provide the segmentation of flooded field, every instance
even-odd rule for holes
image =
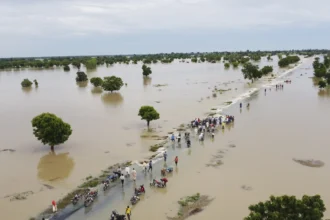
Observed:
[[[1,194],[0,206],[5,210],[0,213],[0,218],[24,219],[34,215],[48,206],[53,199],[58,199],[81,183],[85,177],[96,174],[110,165],[126,160],[136,160],[150,155],[149,146],[157,141],[140,137],[145,135],[146,123],[136,116],[141,105],[153,105],[160,114],[160,120],[151,122],[155,138],[163,136],[196,117],[201,117],[215,109],[223,109],[228,101],[237,101],[266,84],[270,83],[268,79],[263,79],[250,86],[244,82],[240,69],[224,69],[223,63],[211,64],[207,63],[195,64],[176,62],[172,64],[158,64],[150,65],[154,72],[149,79],[143,79],[140,65],[115,65],[111,67],[99,67],[94,71],[88,72],[88,77],[113,75],[120,76],[126,84],[118,93],[101,93],[90,85],[75,84],[76,71],[64,72],[60,69],[48,70],[28,70],[0,72],[0,104],[1,130],[0,149],[14,149],[14,152],[0,152]],[[313,86],[311,65],[312,59],[310,59],[287,76],[294,82],[276,93],[275,88],[265,94],[263,91],[253,94],[250,100],[251,107],[240,112],[237,105],[233,105],[224,112],[234,115],[236,119],[233,127],[217,134],[214,142],[206,140],[203,146],[194,142],[191,150],[174,148],[169,157],[180,154],[180,164],[165,190],[151,190],[133,211],[136,219],[149,217],[166,220],[166,215],[175,215],[177,210],[177,199],[198,192],[216,197],[210,206],[199,215],[208,218],[217,216],[229,219],[242,219],[248,212],[247,207],[252,203],[267,199],[270,194],[321,194],[327,205],[330,201],[326,194],[326,187],[329,183],[327,162],[326,133],[330,126],[325,122],[330,119],[327,113],[330,104],[327,94],[319,94]],[[55,153],[50,153],[50,148],[39,143],[32,134],[31,119],[42,112],[53,112],[72,126],[73,133],[68,142],[55,148]],[[125,193],[121,200],[105,201],[87,211],[82,209],[69,219],[107,219],[113,207],[121,211],[129,199]],[[321,160],[325,163],[324,167],[318,168],[307,167],[293,161],[293,158]],[[205,166],[219,150],[223,151],[223,165],[216,168]],[[23,78],[37,79],[40,87],[27,90],[21,90],[20,83]],[[274,64],[278,62],[274,56],[274,61],[268,62],[263,59],[258,65],[274,65],[274,72],[280,75],[287,70],[279,70]],[[16,196],[3,197],[22,192],[30,192],[25,200],[9,201]],[[216,97],[211,96],[215,85],[219,89],[228,91],[218,92]],[[146,212],[151,205],[154,212]],[[147,176],[144,181],[148,182],[151,177]],[[118,199],[121,194],[113,197]]]

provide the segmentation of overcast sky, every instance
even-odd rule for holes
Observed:
[[[324,0],[162,0],[0,0],[0,57],[75,55],[130,54],[169,52],[184,52],[238,50],[245,50],[321,48],[329,48],[330,36],[330,0]]]

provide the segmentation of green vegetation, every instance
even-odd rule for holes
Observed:
[[[102,78],[98,77],[94,77],[90,79],[91,85],[92,83],[94,87],[97,87],[102,86],[103,82]]]
[[[143,64],[142,69],[143,70],[142,74],[145,76],[149,76],[152,72],[151,68],[146,66],[147,65]]]
[[[70,67],[67,65],[66,65],[63,67],[64,71],[70,71]]]
[[[204,210],[202,209],[209,205],[212,201],[213,200],[208,198],[210,197],[203,195],[201,195],[198,193],[191,196],[188,196],[179,200],[178,203],[180,206],[179,210],[176,217],[168,217],[169,220],[183,220],[202,211]]]
[[[104,77],[102,85],[102,87],[105,91],[109,91],[111,92],[120,90],[120,89],[124,84],[121,78],[119,77],[113,76],[109,76],[111,77]]]
[[[318,82],[318,85],[320,89],[322,89],[326,87],[327,85],[327,83],[323,80],[322,80]]]
[[[320,62],[320,58],[318,57],[316,57],[313,63],[314,73],[314,75],[315,77],[320,79],[320,81],[318,83],[320,89],[324,88],[328,85],[330,85],[330,61],[329,56],[325,55],[323,58],[323,62]]]
[[[95,187],[100,183],[98,178],[93,178],[95,179],[91,179],[86,182],[85,182],[78,187],[80,188],[91,188]]]
[[[271,66],[264,66],[260,71],[259,68],[257,65],[254,65],[249,62],[245,64],[242,70],[242,71],[244,78],[244,79],[248,79],[252,81],[252,83],[257,79],[262,77],[263,76],[268,74],[273,71],[273,67]]]
[[[262,74],[265,75],[269,74],[269,73],[273,72],[273,67],[271,66],[264,66],[261,70]]]
[[[145,120],[147,121],[147,125],[149,129],[149,127],[150,121],[159,119],[160,117],[159,113],[153,108],[155,107],[149,106],[142,106],[139,111],[138,116],[141,116],[141,120]]]
[[[70,125],[62,121],[62,119],[53,114],[49,113],[42,113],[32,119],[33,134],[44,144],[46,145],[47,144],[51,146],[51,150],[54,150],[54,146],[57,145],[61,144],[67,141],[69,137],[72,133],[72,130]]]
[[[79,57],[64,57],[30,58],[8,58],[0,59],[0,69],[36,68],[43,68],[62,67],[69,66],[70,64],[80,70],[81,64],[85,65],[87,69],[94,68],[98,65],[103,65],[110,66],[117,63],[131,64],[136,64],[141,61],[145,64],[158,63],[156,62],[167,63],[171,63],[174,59],[185,60],[191,60],[192,63],[203,62],[215,63],[223,60],[232,64],[237,61],[240,64],[244,64],[250,60],[259,61],[261,57],[268,56],[273,56],[277,55],[281,60],[283,55],[288,56],[296,54],[308,57],[321,54],[328,54],[330,50],[302,50],[280,51],[248,51],[232,52],[217,52],[207,53],[203,52],[191,53],[170,53],[138,55],[131,55],[101,56],[93,57],[89,56]]]
[[[283,220],[299,220],[297,219],[321,220],[326,209],[324,205],[323,201],[319,195],[314,196],[310,196],[304,195],[301,200],[296,198],[295,196],[289,196],[285,195],[279,197],[271,196],[269,201],[263,202],[259,202],[258,204],[249,206],[250,214],[244,220],[260,220],[264,219]]]
[[[281,67],[286,67],[291,64],[298,62],[301,59],[297,56],[288,56],[279,60],[278,65]]]
[[[85,72],[78,71],[77,74],[76,81],[79,82],[83,82],[88,81],[88,78],[86,74],[85,73]]]
[[[21,83],[21,86],[25,88],[30,87],[32,86],[30,85],[34,84],[28,79],[24,79]]]
[[[252,81],[252,83],[253,83],[255,79],[261,78],[262,74],[259,70],[259,67],[256,65],[254,65],[249,62],[245,64],[242,70],[242,71],[244,78],[244,79],[248,79]]]
[[[38,81],[36,79],[33,81],[35,85],[35,87],[38,87]]]
[[[230,63],[226,62],[224,65],[225,68],[229,68],[230,67]]]
[[[85,65],[87,69],[95,69],[97,66],[97,60],[96,58],[92,58],[87,60],[84,62],[84,66]]]

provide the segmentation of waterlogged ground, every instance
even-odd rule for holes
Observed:
[[[28,70],[0,72],[0,114],[1,120],[0,129],[3,135],[0,141],[1,149],[14,149],[14,152],[6,151],[0,153],[0,171],[1,175],[0,190],[0,205],[3,210],[0,214],[0,218],[23,219],[34,215],[48,206],[53,199],[58,199],[81,183],[86,176],[97,174],[109,165],[126,160],[134,160],[149,156],[149,146],[156,141],[144,138],[146,124],[137,115],[140,105],[152,105],[159,111],[161,119],[152,123],[154,135],[163,136],[181,124],[197,117],[201,117],[214,108],[223,108],[228,101],[236,100],[244,94],[269,82],[268,78],[250,86],[244,83],[240,70],[231,68],[225,71],[223,63],[213,64],[194,64],[177,62],[169,65],[159,64],[151,65],[153,72],[150,79],[143,79],[141,72],[141,65],[115,65],[111,67],[98,67],[97,70],[88,72],[88,77],[116,75],[121,76],[126,84],[117,94],[102,93],[90,85],[75,84],[75,69],[65,73],[61,69],[47,70]],[[161,198],[166,202],[155,209],[159,211],[159,218],[163,217],[164,207],[173,207],[173,214],[176,207],[175,201],[186,194],[194,194],[197,190],[204,194],[214,195],[208,189],[207,185],[220,187],[224,178],[218,174],[214,181],[208,174],[216,175],[217,170],[204,165],[210,161],[211,154],[233,141],[237,144],[237,148],[228,148],[233,156],[243,141],[245,149],[253,152],[256,142],[277,143],[277,134],[282,132],[299,137],[303,136],[293,131],[299,130],[312,132],[320,126],[316,126],[312,131],[309,123],[315,123],[304,114],[300,115],[301,109],[296,109],[292,112],[286,105],[292,105],[292,99],[285,104],[283,98],[292,97],[305,103],[308,97],[312,100],[318,100],[318,92],[302,89],[305,95],[296,94],[297,89],[292,89],[292,95],[288,96],[287,91],[291,88],[296,88],[294,83],[280,93],[267,93],[267,99],[261,94],[251,101],[250,113],[240,114],[234,106],[228,111],[237,117],[237,122],[230,132],[220,133],[213,144],[206,142],[203,148],[197,146],[189,150],[184,149],[180,161],[180,170],[167,190],[168,194],[165,200],[158,191],[134,210],[134,215],[142,217],[145,211],[144,207]],[[38,142],[32,134],[31,119],[42,112],[53,112],[72,125],[73,133],[68,142],[56,148],[55,154],[49,153],[49,148]],[[257,165],[263,168],[268,154],[273,148],[267,148],[265,156],[261,150],[258,159],[249,160],[243,153],[230,169],[247,164]],[[19,86],[23,78],[37,79],[40,87],[24,90]],[[293,123],[293,130],[287,130],[290,120],[284,117],[291,114],[300,117],[299,123],[304,122],[305,127]],[[87,216],[92,219],[96,216],[107,216],[111,208],[103,204],[103,209]],[[274,103],[261,104],[271,99],[272,94],[277,94],[279,102],[275,107],[269,107]],[[300,151],[290,156],[290,162],[301,169],[302,165],[292,162],[293,157],[300,158],[307,155],[299,155]],[[306,80],[302,87],[312,87],[312,81],[303,75],[301,81]],[[275,118],[271,117],[272,123],[267,122],[270,110],[280,113]],[[280,148],[284,142],[296,147],[294,140],[282,138]],[[214,86],[227,92],[217,92],[217,97],[211,97]],[[260,66],[277,64],[277,57],[273,62],[262,60]],[[14,193],[22,193],[26,196],[19,201],[9,201],[17,198]],[[324,108],[313,103],[304,105],[304,110],[314,107]],[[286,71],[274,67],[276,73],[280,74]],[[239,180],[239,190],[243,184],[252,185]],[[328,101],[325,94],[322,103]],[[320,109],[314,109],[315,115]],[[315,158],[323,161],[327,163],[323,158]],[[228,181],[229,187],[234,183]],[[252,186],[254,191],[258,187]],[[322,137],[315,140],[321,141]]]

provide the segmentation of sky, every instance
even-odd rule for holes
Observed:
[[[161,0],[0,0],[0,57],[55,56],[86,55],[143,54],[154,53],[227,51],[252,50],[303,49],[315,48],[330,49],[330,0],[324,0]]]

